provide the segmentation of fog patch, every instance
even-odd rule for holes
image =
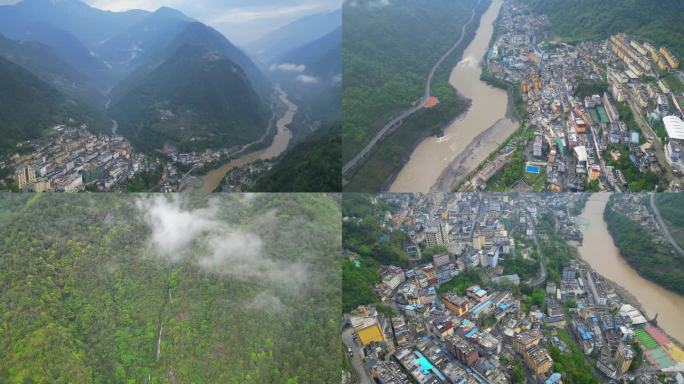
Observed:
[[[293,72],[298,73],[302,73],[306,70],[306,66],[302,64],[299,65],[290,63],[282,63],[280,64],[274,64],[270,66],[269,70],[273,72],[274,71]]]
[[[296,77],[296,80],[303,83],[308,84],[318,83],[318,79],[315,77],[307,75],[300,75]]]
[[[191,209],[183,206],[183,197],[176,195],[172,197],[160,196],[139,200],[137,204],[151,233],[149,242],[153,253],[162,259],[172,262],[190,262],[203,270],[242,281],[258,281],[296,290],[301,283],[306,281],[307,269],[304,264],[288,262],[272,259],[264,249],[263,240],[256,234],[232,226],[219,218],[220,209],[215,200],[211,200],[208,208]],[[260,228],[276,225],[276,210],[271,210],[264,214],[251,218],[252,223]],[[244,200],[251,201],[255,195],[245,195]]]
[[[220,225],[215,219],[213,210],[209,208],[205,209],[187,210],[181,207],[181,199],[175,196],[169,199],[165,196],[158,196],[152,199],[138,201],[138,207],[144,214],[143,218],[151,231],[151,244],[160,256],[173,262],[179,261],[185,258],[190,244],[196,237]]]
[[[262,291],[255,296],[252,300],[246,301],[243,304],[246,308],[269,313],[282,313],[285,308],[280,299],[277,297],[265,291]]]

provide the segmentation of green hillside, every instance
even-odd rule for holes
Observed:
[[[344,118],[342,131],[343,147],[343,160],[348,161],[390,120],[422,97],[428,74],[435,63],[459,38],[463,25],[470,19],[472,10],[478,2],[473,0],[461,1],[438,0],[434,1],[414,1],[400,0],[379,8],[375,2],[358,2],[356,7],[346,4],[344,10],[342,107]],[[385,142],[357,173],[346,188],[351,191],[377,191],[410,153],[416,141],[440,130],[448,122],[464,110],[464,102],[456,97],[454,90],[448,83],[449,73],[472,37],[477,26],[478,17],[490,3],[483,0],[477,8],[475,19],[466,32],[466,37],[461,45],[442,65],[435,75],[432,85],[432,93],[440,99],[440,104],[431,110],[419,112]]]
[[[611,199],[604,213],[604,218],[615,243],[621,254],[633,268],[637,270],[639,274],[659,285],[678,293],[684,293],[684,258],[673,250],[669,243],[657,241],[647,230],[642,227],[640,222],[634,221],[611,208],[617,197],[611,195]],[[676,199],[680,205],[682,199],[675,196],[665,198],[658,198],[657,203],[661,209],[671,205],[671,200]]]
[[[156,149],[167,143],[175,145],[182,151],[230,147],[255,141],[264,134],[267,124],[267,107],[253,89],[243,71],[236,64],[222,56],[198,46],[184,45],[170,58],[139,82],[115,104],[116,114],[121,122],[121,132],[135,145],[144,150]]]
[[[258,179],[252,189],[253,191],[266,192],[287,192],[291,191],[332,192],[341,191],[341,140],[339,136],[339,124],[332,127],[324,128],[324,132],[316,134],[288,151],[270,171]]]
[[[147,196],[104,194],[36,195],[25,203],[9,195],[0,198],[0,383],[330,383],[340,380],[339,337],[340,289],[339,258],[341,235],[339,206],[332,196],[263,194],[248,198],[239,195]],[[152,225],[169,226],[175,213],[188,227],[172,225],[177,237],[154,240],[159,233]],[[168,248],[194,226],[207,226],[182,247]],[[2,207],[18,207],[13,215]],[[157,216],[160,209],[171,216]],[[2,217],[12,215],[8,225]]]
[[[45,131],[56,124],[68,121],[69,118],[90,123],[92,125],[97,124],[82,111],[78,104],[62,95],[58,90],[47,84],[31,73],[0,56],[0,153],[16,150],[16,144],[23,141],[40,137]]]
[[[592,39],[603,39],[620,32],[630,33],[668,47],[679,57],[684,57],[684,24],[681,19],[684,12],[684,2],[677,0],[576,0],[572,1],[562,0],[519,0],[523,3],[528,4],[536,11],[548,15],[554,32],[567,39],[573,41]]]

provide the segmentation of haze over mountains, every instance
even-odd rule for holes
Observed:
[[[45,89],[55,88],[60,97],[64,96],[75,107],[91,107],[87,113],[104,124],[107,120],[93,112],[93,107],[121,122],[120,131],[139,148],[154,149],[167,142],[188,149],[240,145],[261,136],[266,130],[270,114],[268,110],[273,84],[266,74],[247,55],[216,30],[171,8],[163,7],[153,12],[138,10],[115,12],[100,10],[77,0],[25,0],[15,5],[0,6],[0,56],[30,72],[35,78],[24,76],[13,79],[17,88],[35,89],[38,80]],[[319,27],[332,17],[326,14],[308,17],[285,28],[277,45],[284,50],[294,49],[326,34],[329,30]],[[64,113],[49,113],[55,123],[64,117]],[[25,139],[27,135],[9,136],[9,141]],[[11,115],[0,112],[5,122]],[[18,122],[13,129],[23,130]],[[35,136],[35,127],[28,136]]]
[[[256,60],[215,29],[172,8],[162,7],[154,11],[136,10],[114,12],[98,9],[78,0],[24,0],[14,5],[0,6],[0,79],[5,86],[0,88],[0,142],[0,158],[15,154],[19,143],[43,136],[53,125],[86,123],[92,131],[109,132],[113,128],[131,142],[136,150],[147,153],[156,152],[169,143],[182,153],[243,148],[248,144],[269,145],[263,138],[270,139],[282,107],[275,96],[274,87],[278,83],[299,111],[288,128],[294,135],[287,148],[301,145],[287,163],[297,170],[320,160],[326,162],[324,168],[329,170],[338,166],[329,164],[334,155],[316,152],[312,146],[323,139],[334,142],[341,113],[341,10],[306,16],[262,38],[247,50]],[[334,180],[328,175],[321,180]],[[307,159],[306,153],[315,154]]]

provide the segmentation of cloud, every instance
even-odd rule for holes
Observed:
[[[216,200],[212,200],[207,208],[191,209],[184,206],[184,197],[175,194],[173,197],[161,196],[139,200],[137,206],[142,212],[144,220],[151,232],[150,245],[155,255],[172,263],[183,262],[190,262],[206,271],[242,281],[258,280],[265,283],[296,289],[300,283],[306,280],[307,268],[303,263],[287,263],[270,258],[264,250],[263,241],[258,235],[233,227],[218,217],[220,209]],[[276,218],[273,211],[250,219],[261,227],[269,224]],[[254,195],[247,195],[243,200],[247,203],[252,201]]]
[[[304,83],[310,84],[314,83],[318,83],[319,80],[315,77],[307,75],[298,75],[296,79],[301,82]]]
[[[161,256],[171,261],[177,261],[185,257],[185,253],[191,242],[200,234],[217,226],[210,209],[185,210],[180,207],[181,200],[177,197],[168,198],[163,196],[158,196],[151,200],[138,200],[138,208],[144,212],[144,220],[152,230],[151,243]]]
[[[365,2],[362,2],[358,0],[348,0],[347,5],[351,7],[358,7],[362,5],[364,5],[370,8],[381,8],[392,5],[390,0],[369,0]]]
[[[141,9],[149,11],[153,11],[163,6],[174,8],[181,11],[185,14],[217,29],[233,42],[240,45],[246,45],[262,36],[299,18],[316,13],[331,11],[341,7],[342,0],[185,0],[80,0],[94,7],[117,12],[133,9]],[[0,0],[0,5],[16,3],[21,0]]]
[[[257,294],[252,300],[246,301],[242,304],[247,308],[252,309],[259,311],[262,311],[270,313],[280,313],[284,310],[284,306],[279,298],[265,291],[264,291]]]
[[[286,63],[282,63],[275,65],[277,64],[272,65],[269,69],[271,71],[277,71],[292,72],[301,73],[305,71],[306,67],[305,65],[301,65]]]

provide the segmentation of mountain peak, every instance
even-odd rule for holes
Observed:
[[[188,20],[188,21],[192,20],[192,19],[180,11],[169,7],[163,6],[154,11],[153,14],[168,17],[184,20]],[[72,0],[68,0],[66,1],[70,1]],[[56,0],[59,1],[61,0]]]

